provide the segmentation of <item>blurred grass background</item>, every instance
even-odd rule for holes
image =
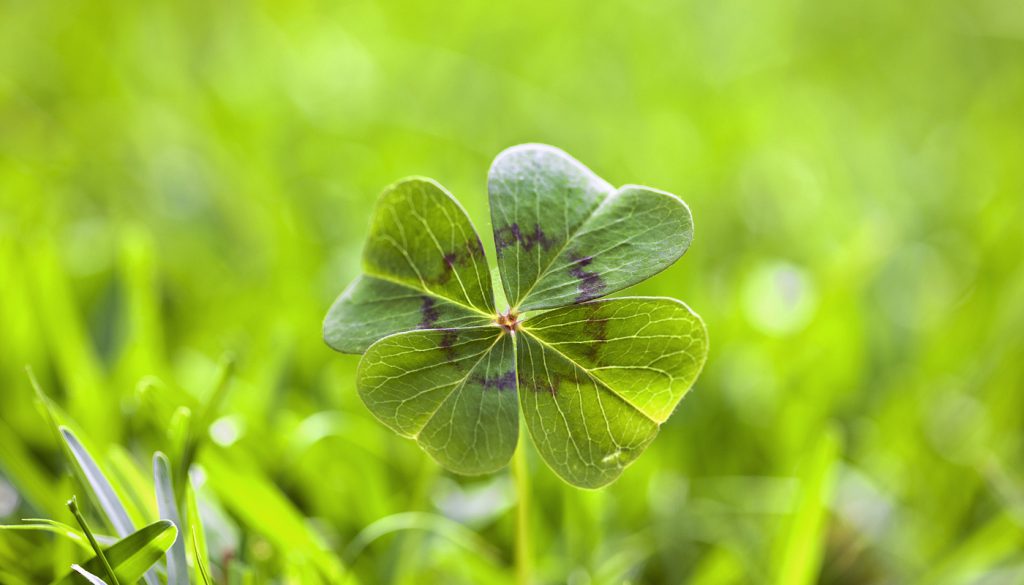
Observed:
[[[471,480],[442,473],[413,443],[394,436],[368,414],[353,387],[355,357],[335,355],[320,340],[320,320],[333,299],[356,274],[370,210],[382,187],[411,173],[435,177],[461,199],[483,235],[489,233],[485,178],[490,159],[510,144],[539,140],[565,149],[614,184],[643,183],[680,194],[693,208],[697,234],[692,248],[676,266],[629,292],[680,297],[705,317],[713,347],[704,375],[645,455],[607,490],[585,493],[562,484],[532,456],[537,577],[544,583],[1024,583],[1024,11],[1014,0],[828,3],[522,1],[504,6],[470,2],[20,2],[0,1],[0,524],[35,516],[66,518],[62,503],[74,492],[23,371],[27,363],[124,485],[143,483],[151,451],[168,448],[173,409],[205,401],[225,351],[237,355],[236,373],[203,455],[200,493],[218,573],[238,571],[257,581],[316,582],[321,552],[343,563],[364,583],[510,583],[514,494],[507,473]],[[0,582],[45,582],[70,552],[53,538],[0,531]],[[475,530],[483,541],[461,541],[441,516]]]

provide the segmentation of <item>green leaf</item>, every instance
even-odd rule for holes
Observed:
[[[110,523],[119,536],[124,536],[130,534],[134,531],[134,527],[122,502],[109,481],[89,453],[70,429],[62,426],[60,432],[76,463],[83,474],[96,499]]]
[[[467,327],[489,324],[490,317],[438,296],[433,295],[420,289],[361,274],[334,303],[325,318],[323,331],[325,340],[330,347],[345,353],[363,353],[371,344],[384,336],[399,332],[420,329]]]
[[[135,530],[134,525],[114,487],[103,473],[94,459],[71,430],[66,427],[60,426],[59,430],[63,439],[99,505],[118,536],[126,536]],[[144,575],[147,585],[157,585],[159,581],[155,573],[149,573]]]
[[[89,542],[83,532],[68,525],[60,522],[47,519],[23,519],[26,524],[14,525],[0,525],[0,531],[35,531],[51,533],[65,538],[87,550],[91,550]]]
[[[671,265],[686,251],[692,239],[693,225],[689,207],[674,195],[646,187],[628,185],[616,190],[566,153],[553,147],[533,144],[510,148],[499,155],[491,168],[488,183],[495,243],[505,291],[510,302],[521,310],[545,309],[588,301],[620,290],[644,280]]]
[[[357,373],[356,387],[371,413],[396,432],[414,440],[446,469],[465,474],[484,474],[506,465],[517,446],[521,407],[526,426],[546,463],[560,476],[576,486],[599,487],[612,481],[645,449],[699,375],[707,355],[707,333],[698,315],[673,299],[639,298],[593,301],[645,279],[671,265],[689,248],[694,227],[687,205],[672,194],[632,184],[616,189],[561,150],[546,145],[521,145],[500,153],[489,172],[488,185],[498,268],[489,274],[476,233],[458,203],[437,184],[425,179],[408,179],[387,189],[378,205],[364,259],[364,272],[333,305],[325,318],[324,337],[338,351],[365,352]]]
[[[523,323],[522,331],[575,364],[646,416],[659,424],[667,420],[681,399],[694,383],[703,367],[708,349],[706,329],[701,319],[683,303],[672,298],[627,297],[597,301],[545,312]]]
[[[173,487],[171,466],[167,458],[162,452],[158,452],[153,456],[154,481],[159,512],[161,519],[168,520],[178,527],[182,525]],[[185,534],[181,531],[171,547],[167,562],[167,585],[189,585],[189,580],[185,548]]]
[[[625,298],[594,302],[550,311],[525,322],[518,337],[518,377],[521,403],[527,428],[542,457],[559,476],[577,486],[595,488],[615,480],[626,466],[641,454],[699,374],[707,352],[706,328],[698,317],[678,300],[658,298]]]
[[[441,327],[482,325],[494,315],[494,301],[490,274],[481,241],[461,205],[438,183],[426,178],[409,178],[388,187],[378,201],[363,259],[365,275],[356,281],[333,305],[324,323],[324,337],[328,344],[339,351],[357,353],[365,350],[373,341],[400,331]]]
[[[199,568],[200,573],[208,572],[205,567],[209,564],[205,529],[199,511],[196,492],[190,477],[186,475],[184,479],[185,485],[186,516],[188,530],[191,534],[190,539],[193,545],[191,549],[195,566]]]
[[[106,556],[103,549],[98,540],[89,527],[87,522],[77,504],[77,499],[72,497],[67,504],[70,511],[77,521],[89,543],[96,557],[98,566],[102,568],[103,572],[110,580],[113,585],[120,585],[116,574],[113,568]]]
[[[199,578],[202,581],[203,585],[212,585],[213,581],[207,568],[207,561],[205,557],[205,553],[201,550],[201,546],[199,542],[198,533],[193,531],[192,537],[194,555],[196,562],[196,566],[198,570]]]
[[[107,585],[107,583],[97,576],[93,574],[79,565],[73,564],[71,567],[73,571],[78,573],[87,580],[86,581],[92,585]]]
[[[114,570],[119,583],[132,584],[140,580],[147,571],[160,560],[176,538],[177,530],[171,522],[162,520],[151,524],[128,536],[104,550],[104,555]],[[79,573],[73,570],[55,582],[55,585],[89,584],[88,580]],[[91,574],[102,574],[103,570],[101,559],[95,556],[80,566]]]
[[[497,470],[506,464],[514,451],[518,436],[518,417],[515,393],[515,364],[513,339],[501,327],[488,326],[462,329],[412,331],[387,337],[370,347],[360,364],[357,376],[357,387],[363,400],[374,415],[397,433],[415,439],[433,457],[446,468],[465,474],[479,474]]]

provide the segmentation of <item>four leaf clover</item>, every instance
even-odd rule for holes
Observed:
[[[531,144],[509,148],[497,157],[489,172],[488,187],[498,272],[492,275],[482,244],[464,209],[441,185],[427,178],[407,178],[387,188],[379,199],[364,252],[363,272],[334,303],[324,320],[324,339],[334,350],[362,354],[355,384],[368,409],[383,423],[401,435],[412,438],[443,467],[461,474],[484,474],[506,466],[517,446],[521,416],[540,454],[553,471],[574,486],[593,488],[609,484],[645,449],[699,375],[707,356],[707,331],[699,316],[676,299],[648,297],[600,298],[637,283],[667,268],[688,250],[693,230],[691,212],[679,197],[647,187],[628,185],[616,189],[564,152],[550,146]]]

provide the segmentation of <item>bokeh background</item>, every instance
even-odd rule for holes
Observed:
[[[218,576],[228,573],[238,582],[317,582],[324,556],[364,583],[511,583],[515,492],[507,472],[471,480],[450,475],[373,419],[354,393],[355,357],[333,354],[320,339],[320,322],[332,300],[356,274],[372,202],[384,186],[411,173],[436,178],[460,198],[483,235],[490,232],[485,183],[488,164],[505,146],[541,141],[564,148],[611,182],[647,184],[679,194],[693,209],[697,234],[689,252],[672,268],[628,292],[679,297],[703,314],[713,347],[704,374],[646,454],[609,488],[591,493],[565,486],[530,453],[536,580],[543,583],[1024,583],[1024,11],[1015,0],[826,3],[785,1],[517,2],[142,2],[0,1],[0,524],[38,516],[69,519],[63,502],[73,492],[59,448],[35,406],[26,364],[145,514],[150,453],[169,446],[172,412],[207,400],[225,354],[235,355],[235,372],[195,474]],[[0,531],[0,583],[45,583],[70,553],[59,538]]]

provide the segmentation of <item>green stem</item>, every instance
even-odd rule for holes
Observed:
[[[111,565],[105,556],[101,547],[89,528],[77,504],[76,498],[72,496],[67,505],[81,527],[101,564],[110,580],[110,585],[120,585],[117,577]]]
[[[530,585],[532,581],[532,555],[529,525],[530,503],[530,486],[524,441],[521,441],[515,452],[513,462],[513,473],[515,481],[517,499],[516,512],[515,557],[516,580],[517,585]]]

